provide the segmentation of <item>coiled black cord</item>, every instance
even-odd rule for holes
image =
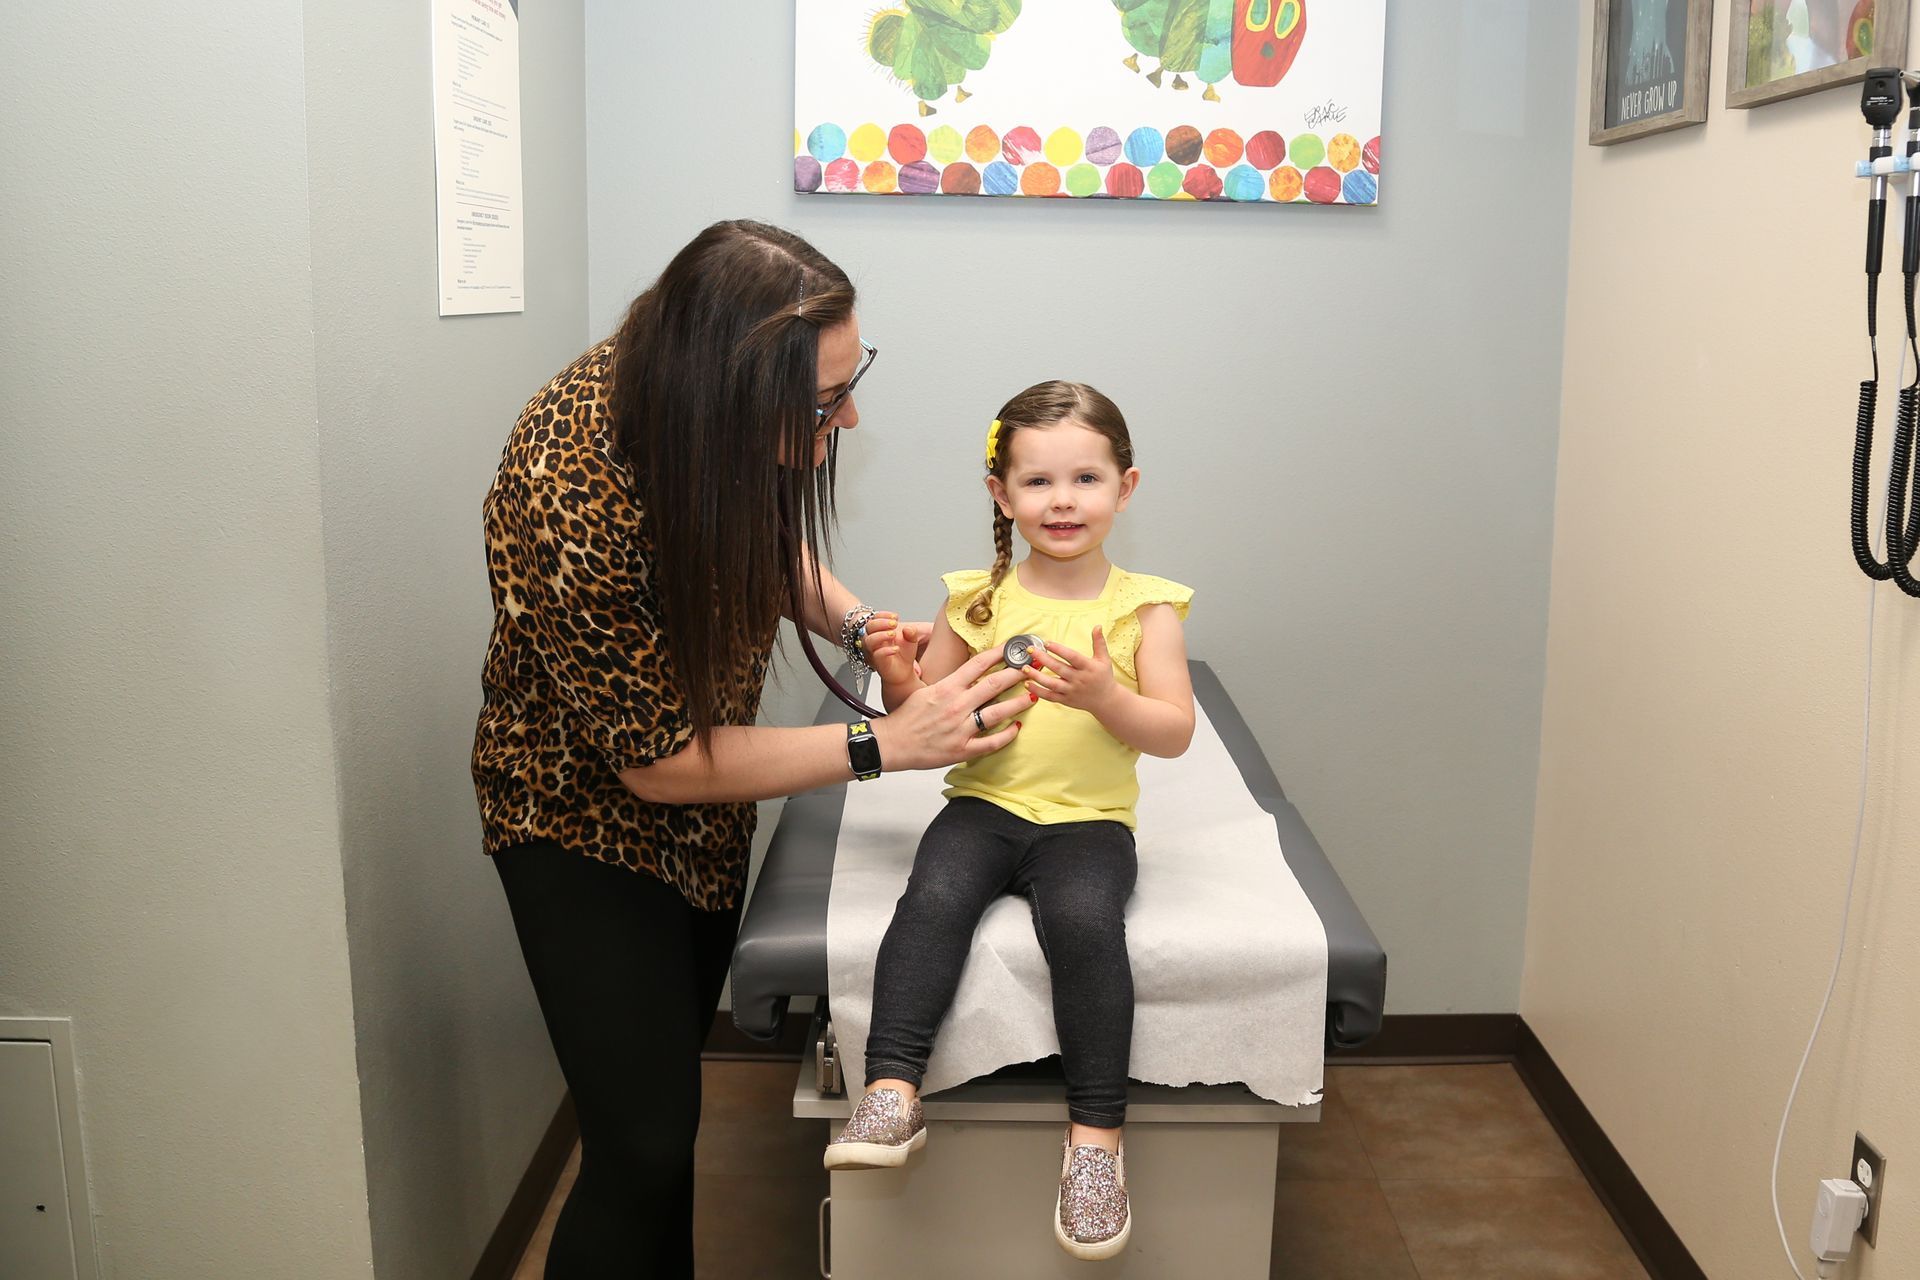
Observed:
[[[1870,270],[1867,276],[1867,322],[1873,377],[1860,383],[1852,471],[1851,506],[1851,542],[1856,561],[1862,571],[1874,580],[1883,581],[1891,577],[1891,569],[1874,556],[1868,531],[1872,439],[1877,411],[1877,392],[1880,374],[1877,350],[1877,273]]]
[[[1877,413],[1877,392],[1880,373],[1877,350],[1877,273],[1868,273],[1868,332],[1874,377],[1860,384],[1851,480],[1850,527],[1852,549],[1859,568],[1874,581],[1893,580],[1905,594],[1920,598],[1920,585],[1908,568],[1920,544],[1920,486],[1915,475],[1915,448],[1920,439],[1920,327],[1916,323],[1915,272],[1905,273],[1903,294],[1907,343],[1914,361],[1914,377],[1899,393],[1893,428],[1886,517],[1886,562],[1876,559],[1868,533],[1872,436]],[[1909,232],[1914,230],[1916,208],[1909,207]]]
[[[1851,537],[1853,553],[1861,570],[1871,578],[1884,581],[1890,577],[1891,570],[1874,557],[1868,535],[1869,473],[1873,428],[1876,416],[1878,380],[1874,379],[1860,382],[1852,472],[1851,513]]]
[[[1890,466],[1886,519],[1887,575],[1908,595],[1920,598],[1920,584],[1909,572],[1908,565],[1915,551],[1915,535],[1920,532],[1920,510],[1910,514],[1906,509],[1911,476],[1915,435],[1920,426],[1920,391],[1910,385],[1901,389],[1897,408]],[[1920,504],[1920,491],[1915,492],[1915,501]]]
[[[1904,305],[1909,351],[1917,361],[1913,380],[1900,390],[1895,419],[1895,433],[1889,470],[1886,522],[1887,565],[1892,579],[1907,595],[1920,598],[1920,584],[1907,569],[1920,539],[1920,485],[1913,484],[1914,449],[1920,434],[1920,336],[1916,336],[1915,272],[1911,260],[1904,275]],[[1908,202],[1908,232],[1911,237],[1917,230],[1914,213],[1920,210],[1920,202],[1910,195]]]

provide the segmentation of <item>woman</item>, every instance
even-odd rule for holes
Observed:
[[[831,784],[881,768],[940,768],[999,750],[1017,734],[1013,704],[988,705],[1022,678],[985,653],[873,724],[869,741],[836,724],[792,729],[754,726],[768,659],[783,614],[838,641],[859,601],[823,567],[832,513],[835,439],[860,421],[852,392],[875,352],[860,336],[848,277],[802,239],[764,224],[728,221],[702,231],[632,305],[618,332],[569,366],[529,403],[511,434],[483,511],[495,614],[473,761],[487,847],[502,880],[534,989],[580,1118],[583,1163],[549,1250],[548,1276],[692,1277],[692,1162],[700,1099],[700,1051],[729,961],[758,801]]]

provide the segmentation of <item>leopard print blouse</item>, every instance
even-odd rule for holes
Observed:
[[[622,783],[618,772],[672,755],[692,740],[691,720],[660,631],[661,606],[651,585],[659,567],[631,471],[610,445],[611,342],[586,352],[531,400],[511,432],[482,512],[495,617],[482,676],[484,695],[471,762],[488,854],[541,838],[593,858],[659,877],[676,887],[696,909],[731,908],[741,893],[757,811],[752,803],[665,805],[645,803]],[[715,723],[747,725],[757,716],[773,634],[770,630],[753,663],[717,690]]]

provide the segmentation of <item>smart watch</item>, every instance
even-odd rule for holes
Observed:
[[[882,771],[881,752],[869,722],[862,720],[848,724],[847,750],[849,766],[856,780],[865,781],[879,777]]]

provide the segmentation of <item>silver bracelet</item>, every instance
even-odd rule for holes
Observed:
[[[841,647],[853,669],[856,677],[864,676],[872,670],[861,642],[867,623],[878,611],[866,606],[857,604],[843,615],[840,631]]]

